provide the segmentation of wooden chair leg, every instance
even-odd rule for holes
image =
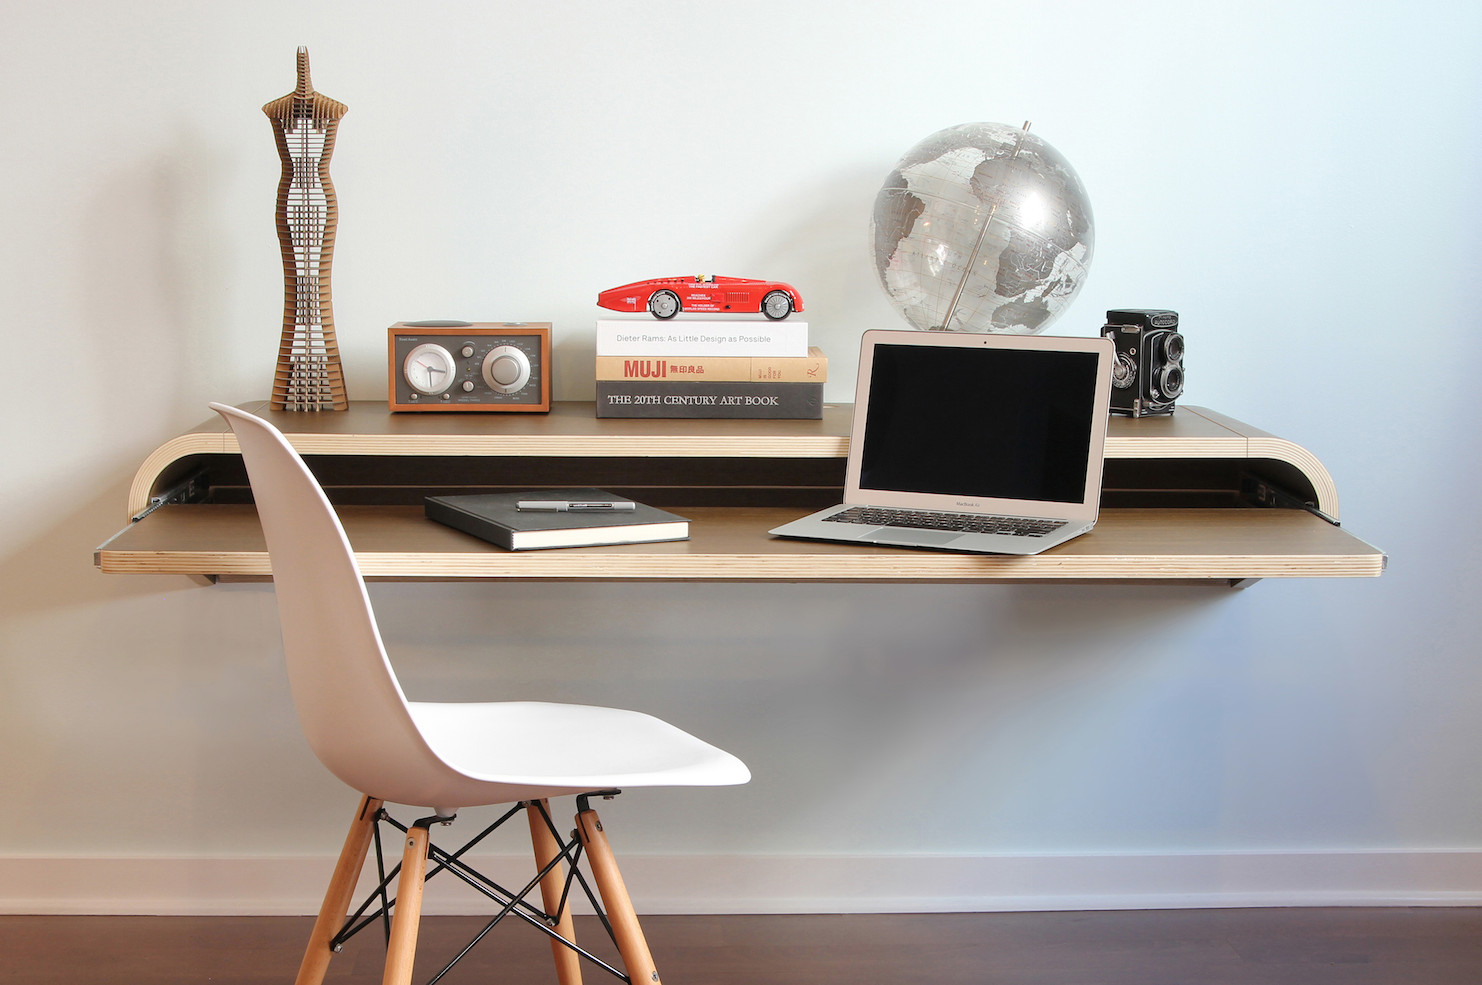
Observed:
[[[559,853],[559,845],[546,820],[549,815],[549,803],[544,799],[526,806],[537,870],[544,869]],[[545,912],[558,917],[554,930],[568,940],[575,942],[574,922],[569,901],[560,914],[555,914],[556,907],[561,904],[565,865],[561,864],[555,867],[542,879],[540,889]],[[579,957],[576,952],[552,939],[551,944],[559,985],[581,985],[582,980]]]
[[[634,985],[658,985],[660,979],[619,870],[595,810],[587,810],[576,814],[577,832],[585,851],[630,980]]]
[[[430,837],[428,828],[413,826],[406,836],[402,865],[397,885],[397,893],[382,985],[409,985],[412,976],[419,925]]]
[[[372,838],[376,815],[382,805],[381,801],[366,796],[362,799],[345,841],[311,935],[296,981],[296,985],[320,985],[326,973],[332,953],[329,943],[342,927]]]

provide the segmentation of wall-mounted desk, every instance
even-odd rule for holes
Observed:
[[[1337,518],[1337,490],[1322,463],[1300,446],[1201,408],[1181,406],[1171,418],[1111,419],[1101,520],[1093,532],[1036,557],[991,556],[783,540],[769,536],[766,529],[840,499],[851,407],[830,404],[822,421],[597,420],[589,403],[559,403],[550,415],[391,415],[383,403],[359,402],[343,413],[269,413],[264,403],[244,406],[274,422],[303,456],[334,501],[366,577],[408,580],[482,578],[561,580],[867,581],[1214,581],[1237,583],[1264,577],[1373,577],[1384,569],[1384,554],[1305,508],[1256,508],[1240,490],[1255,478]],[[162,444],[139,468],[124,520],[149,508],[151,498],[193,476],[199,502],[161,506],[98,548],[95,563],[106,573],[167,573],[209,578],[262,578],[272,573],[234,437],[218,418]],[[692,537],[684,542],[510,553],[424,518],[420,504],[426,494],[595,485],[688,515]]]

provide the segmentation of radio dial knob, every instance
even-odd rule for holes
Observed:
[[[529,382],[531,371],[529,360],[525,352],[513,345],[500,345],[491,350],[485,357],[482,364],[482,375],[487,385],[497,393],[505,394],[517,392]]]

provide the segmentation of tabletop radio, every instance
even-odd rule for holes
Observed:
[[[551,399],[551,323],[539,322],[504,322],[419,321],[397,323],[388,329],[389,408],[393,411],[472,412],[549,412]]]

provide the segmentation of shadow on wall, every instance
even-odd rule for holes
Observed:
[[[125,478],[114,478],[77,508],[57,519],[0,559],[0,585],[6,586],[0,594],[0,621],[40,615],[52,610],[73,608],[159,594],[192,591],[198,587],[184,577],[160,576],[103,576],[93,564],[93,550],[126,525],[125,505],[133,471]]]
[[[1139,783],[1158,753],[1145,747],[1147,736],[1128,734],[1127,719],[1146,710],[1146,695],[1171,687],[1189,697],[1204,658],[1196,641],[1239,597],[1224,587],[1080,586],[1026,585],[987,590],[975,618],[963,613],[964,629],[943,649],[904,640],[894,656],[912,665],[894,690],[879,690],[873,699],[877,725],[868,753],[838,775],[827,795],[887,809],[902,789],[919,788],[936,807],[920,826],[947,849],[991,840],[993,830],[1014,830],[1013,840],[1025,843],[1024,831],[1055,826],[1085,829],[1087,817],[1055,818],[1058,793],[1076,790],[1076,808],[1086,808],[1087,767],[1115,749],[1146,758],[1143,764],[1123,761],[1114,771],[1127,787]],[[1215,718],[1182,731],[1182,754],[1209,752],[1199,747],[1206,729],[1220,724]],[[1156,719],[1156,728],[1188,726],[1181,714]],[[917,629],[923,642],[933,630],[925,620]],[[1103,808],[1115,807],[1115,797],[1102,801]]]
[[[0,745],[7,749],[0,798],[8,813],[46,814],[57,823],[25,826],[4,841],[3,852],[73,852],[217,850],[232,843],[240,803],[233,790],[277,790],[299,784],[312,793],[324,784],[293,722],[271,589],[253,594],[197,586],[180,576],[103,575],[92,564],[93,549],[121,527],[127,483],[119,479],[0,559]],[[116,801],[120,811],[98,810],[100,797]]]
[[[472,584],[432,586],[379,584],[371,587],[390,654],[410,697],[423,700],[558,700],[622,706],[655,714],[734,752],[752,765],[754,777],[745,794],[648,791],[627,806],[663,831],[678,817],[702,815],[707,805],[733,815],[725,850],[867,851],[902,841],[926,851],[981,848],[983,824],[967,835],[960,811],[1003,797],[1016,809],[1038,795],[1023,784],[1044,784],[1057,771],[1074,772],[1097,750],[1096,725],[1122,714],[1152,678],[1186,676],[1191,658],[1180,646],[1193,627],[1213,623],[1233,595],[1229,589],[1196,587],[745,584],[604,585]],[[840,825],[839,812],[855,808],[868,818]],[[903,790],[932,803],[915,809],[901,801]]]

